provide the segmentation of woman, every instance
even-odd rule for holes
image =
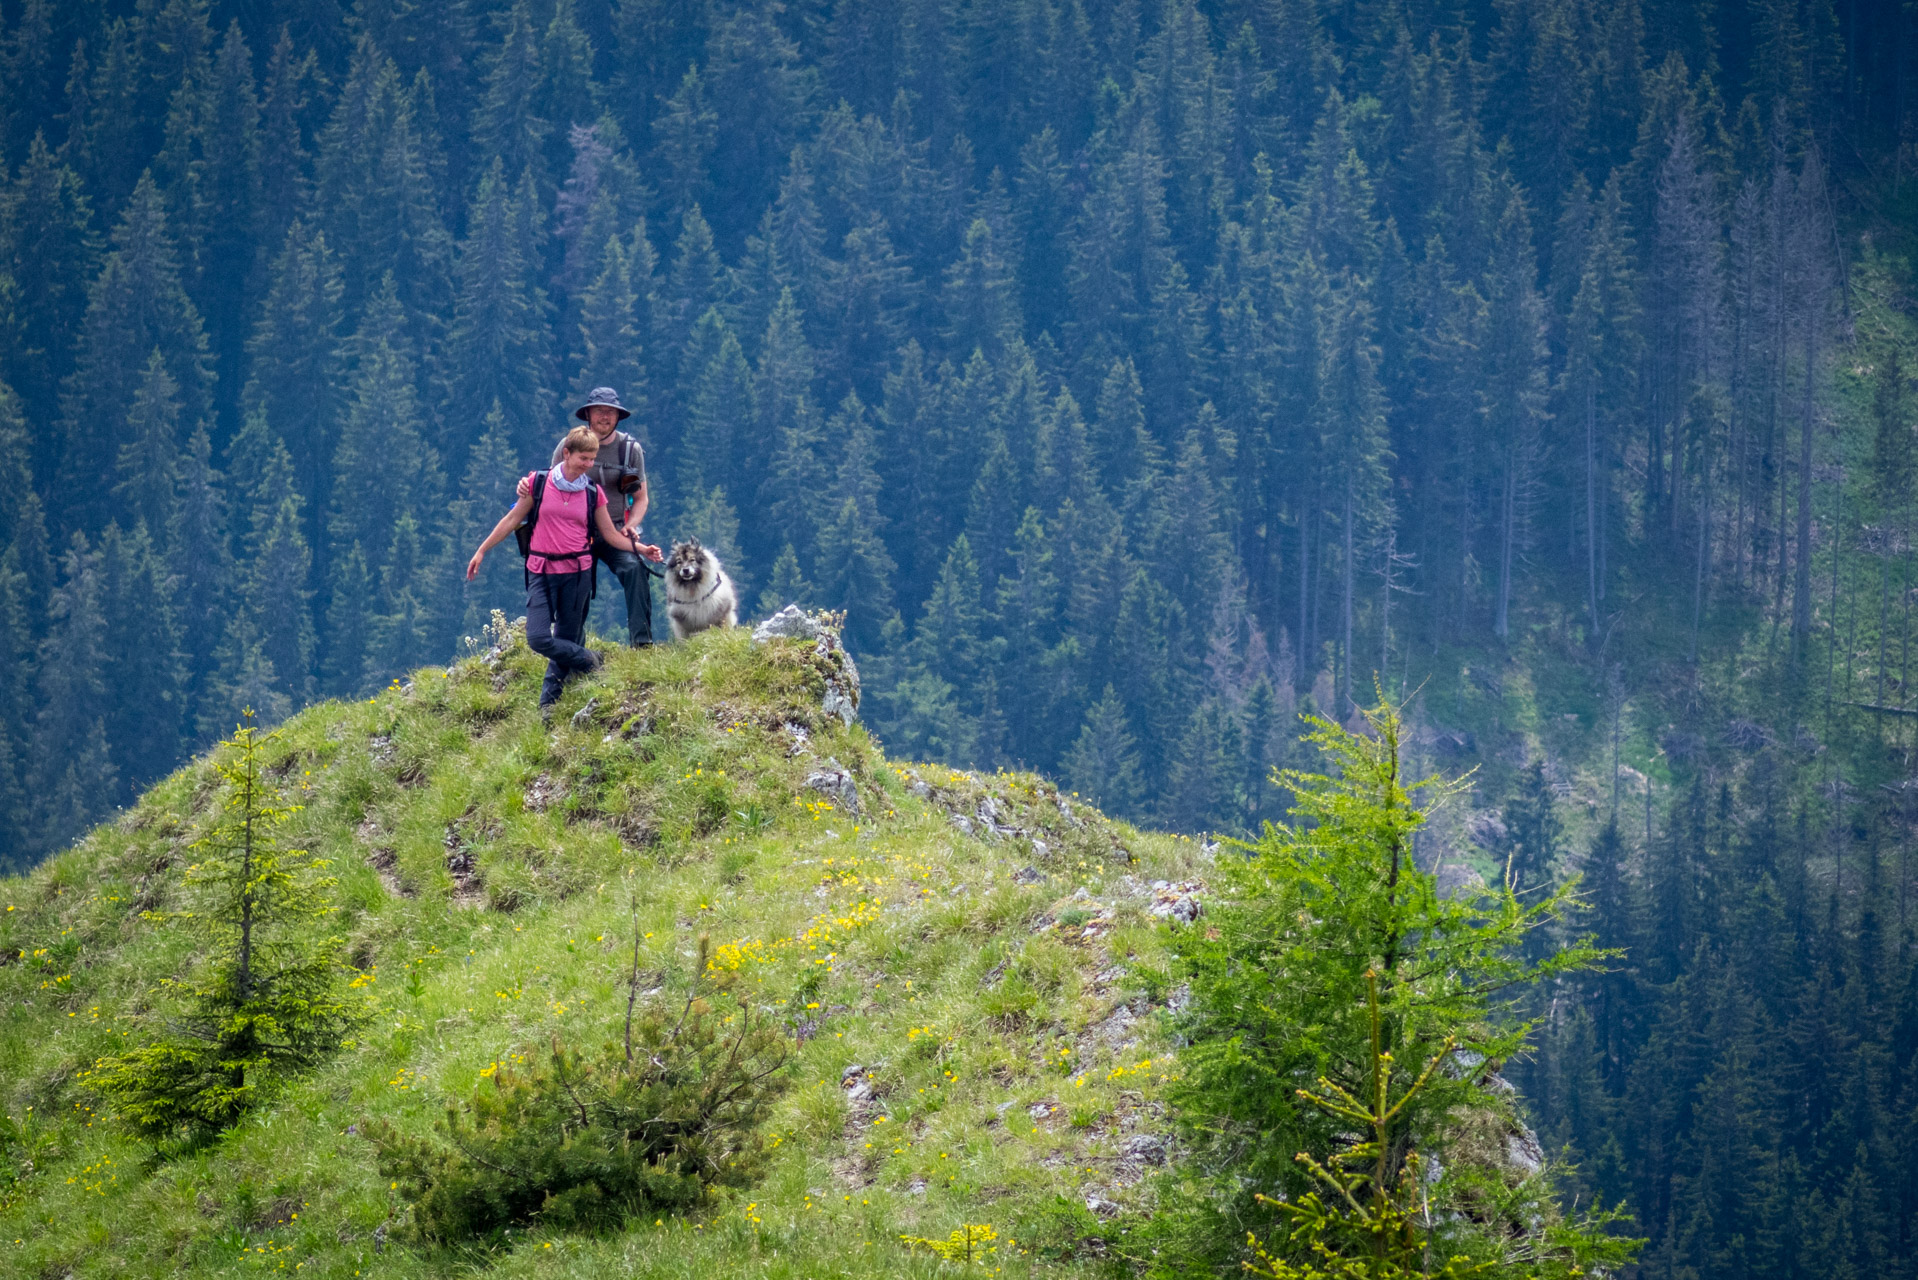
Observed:
[[[590,427],[580,426],[566,435],[560,465],[547,473],[527,560],[528,585],[526,630],[529,647],[550,660],[539,699],[542,716],[549,718],[567,679],[596,669],[602,660],[584,645],[585,624],[592,593],[594,567],[588,525],[589,516],[600,540],[657,561],[662,557],[658,548],[629,538],[609,517],[605,493],[590,477],[600,442]],[[527,491],[484,539],[468,564],[467,580],[476,577],[486,553],[524,523],[533,510],[532,481],[540,472],[528,476]]]

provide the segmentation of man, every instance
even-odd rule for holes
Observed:
[[[637,545],[649,502],[643,448],[634,437],[618,429],[618,424],[630,415],[612,387],[595,388],[573,415],[589,426],[600,443],[592,471],[592,480],[606,495],[614,525]],[[591,548],[597,564],[605,564],[621,584],[627,603],[629,644],[635,648],[652,644],[650,571],[637,553],[609,544],[595,531]],[[563,439],[554,451],[551,466],[561,466],[566,446]],[[523,479],[516,490],[522,499],[530,495],[529,484]],[[653,547],[649,558],[658,563],[663,553]]]

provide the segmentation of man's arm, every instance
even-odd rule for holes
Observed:
[[[602,540],[616,547],[626,542],[626,549],[655,562],[663,560],[663,554],[657,546],[641,543],[623,531],[614,529],[608,510],[602,506],[595,509],[595,524]]]
[[[562,462],[564,454],[564,439],[556,447],[549,465],[549,470],[559,468]],[[530,481],[525,477],[521,477],[516,487],[516,496],[523,498],[530,496]]]

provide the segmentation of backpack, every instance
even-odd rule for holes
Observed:
[[[548,471],[536,471],[531,480],[531,509],[527,517],[515,530],[515,539],[522,558],[527,559],[533,554],[531,544],[534,530],[540,515]],[[587,551],[580,554],[591,557],[593,523],[595,518],[599,492],[597,485],[588,486],[586,518],[588,535]],[[524,573],[530,587],[531,575],[529,567]],[[596,594],[597,576],[595,572],[593,579]]]

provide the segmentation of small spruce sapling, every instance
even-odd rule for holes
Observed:
[[[1515,1008],[1527,986],[1600,963],[1607,955],[1583,939],[1563,947],[1527,948],[1527,939],[1574,908],[1575,883],[1520,896],[1509,881],[1474,896],[1446,896],[1413,859],[1413,837],[1428,812],[1459,784],[1403,779],[1400,714],[1381,695],[1363,736],[1313,716],[1307,738],[1333,765],[1330,774],[1278,773],[1275,780],[1295,796],[1289,823],[1268,826],[1256,843],[1228,842],[1244,857],[1221,860],[1210,928],[1180,947],[1191,986],[1183,1080],[1174,1089],[1195,1151],[1194,1173],[1215,1175],[1204,1207],[1184,1223],[1199,1254],[1218,1253],[1227,1223],[1268,1234],[1291,1218],[1297,1239],[1260,1263],[1271,1276],[1387,1277],[1402,1273],[1388,1269],[1327,1269],[1331,1252],[1356,1258],[1352,1243],[1411,1232],[1422,1260],[1431,1249],[1508,1269],[1455,1274],[1508,1275],[1514,1255],[1527,1252],[1534,1274],[1575,1274],[1580,1259],[1609,1249],[1602,1216],[1562,1230],[1543,1178],[1515,1188],[1475,1168],[1470,1151],[1446,1149],[1466,1117],[1503,1117],[1508,1110],[1489,1079],[1496,1066],[1522,1050],[1532,1027]]]
[[[345,995],[338,937],[316,937],[308,927],[331,916],[334,878],[323,873],[328,863],[305,850],[281,847],[279,832],[302,808],[288,802],[266,769],[265,748],[279,735],[260,733],[250,710],[213,762],[226,787],[221,810],[191,850],[199,857],[185,871],[186,910],[146,913],[146,920],[193,929],[206,943],[205,959],[191,978],[164,982],[163,1019],[155,1038],[123,1054],[101,1058],[82,1079],[112,1104],[121,1120],[144,1138],[199,1140],[228,1128],[257,1101],[271,1081],[312,1065],[339,1046],[361,1017],[361,1007]]]

